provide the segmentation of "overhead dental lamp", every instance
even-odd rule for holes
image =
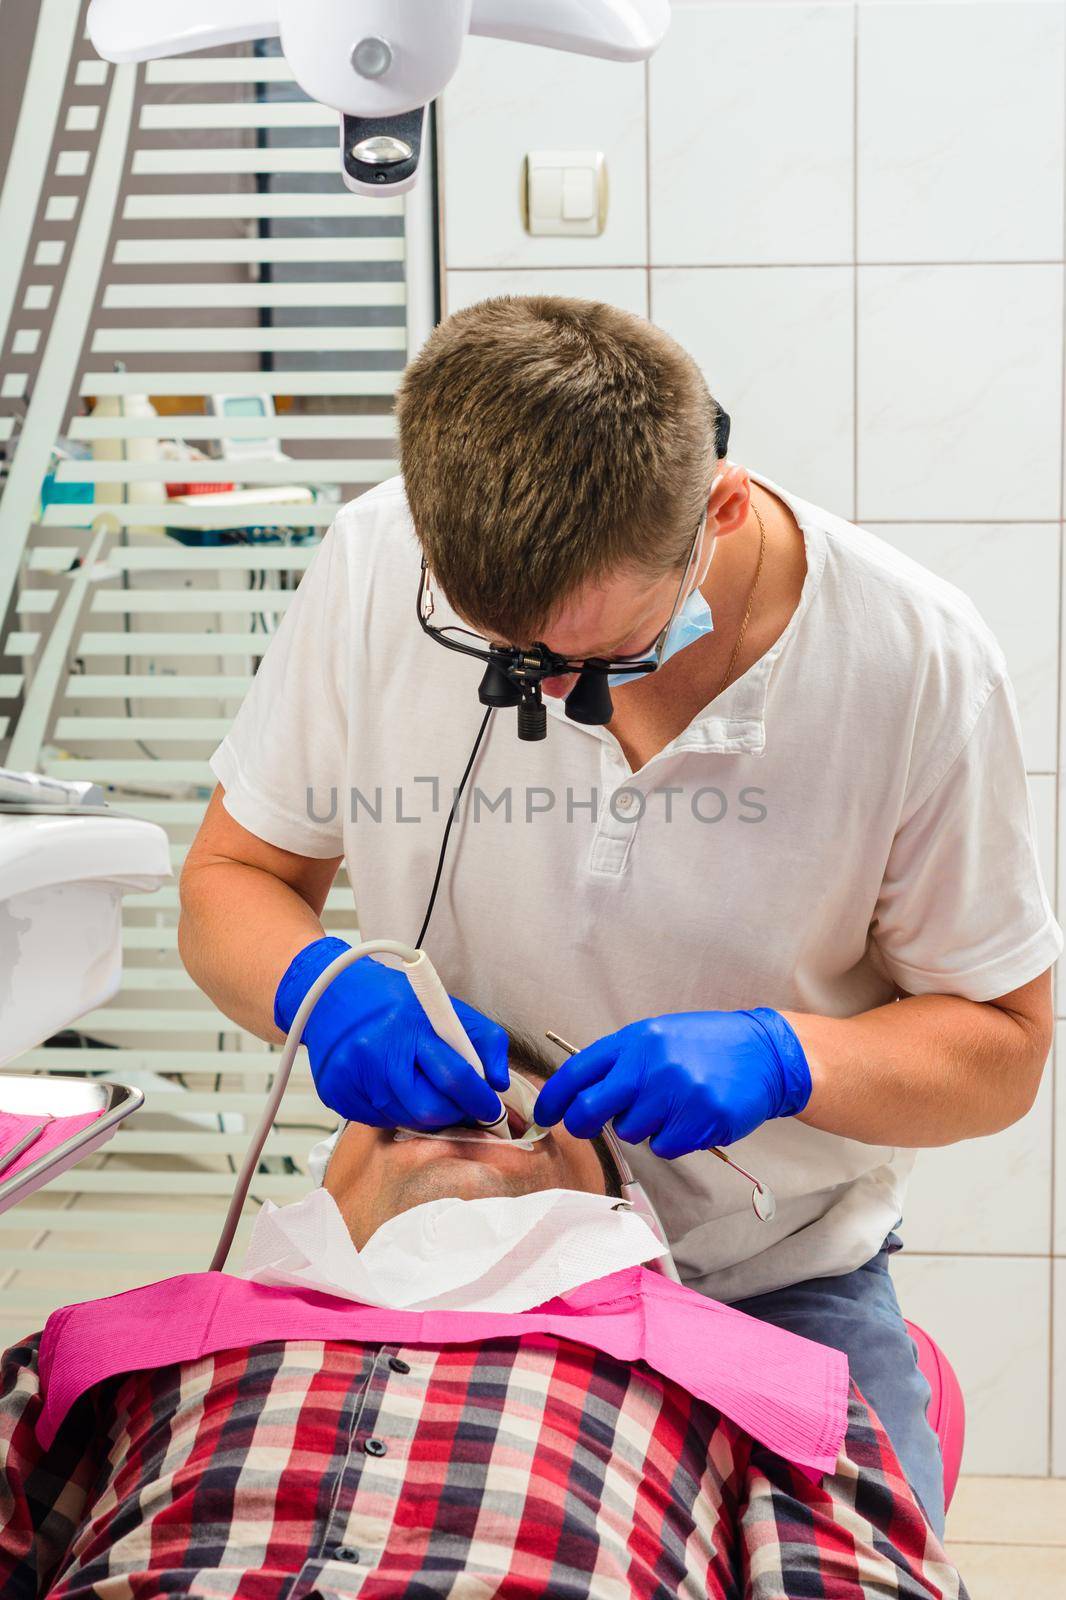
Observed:
[[[114,63],[137,62],[276,36],[298,83],[310,98],[336,110],[340,116],[342,169],[346,187],[359,194],[396,194],[413,187],[419,166],[425,109],[454,76],[467,33],[513,40],[625,63],[649,58],[664,37],[670,20],[670,0],[91,0],[87,28],[98,54]]]

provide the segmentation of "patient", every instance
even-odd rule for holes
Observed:
[[[518,1317],[485,1318],[491,1336],[450,1341],[439,1331],[449,1316],[368,1309],[352,1302],[205,1273],[169,1280],[171,1314],[159,1316],[156,1286],[65,1311],[5,1353],[0,1371],[0,1594],[7,1600],[52,1597],[228,1596],[260,1600],[453,1596],[455,1600],[544,1596],[557,1600],[699,1597],[763,1600],[819,1595],[842,1599],[966,1596],[961,1583],[923,1518],[880,1426],[852,1388],[843,1449],[822,1482],[763,1446],[726,1414],[647,1362],[606,1356],[575,1319],[575,1337],[517,1331]],[[609,1151],[556,1129],[532,1149],[418,1137],[400,1143],[390,1131],[349,1124],[331,1156],[326,1183],[359,1249],[389,1219],[428,1200],[518,1196],[549,1188],[618,1193]],[[656,1284],[643,1309],[647,1320],[663,1305],[707,1317],[706,1368],[726,1359],[714,1342],[715,1316],[744,1331],[748,1320],[636,1266],[618,1291],[577,1292],[621,1317]],[[57,1430],[44,1405],[63,1384],[71,1400]],[[545,1069],[519,1045],[511,1064],[525,1074]],[[107,1378],[92,1382],[86,1347]],[[385,1336],[409,1318],[410,1338]],[[254,1320],[241,1323],[239,1305],[251,1300]]]

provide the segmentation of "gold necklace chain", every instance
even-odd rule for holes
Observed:
[[[766,544],[766,534],[763,519],[753,501],[751,506],[760,530],[760,542],[758,560],[754,577],[749,593],[746,608],[737,638],[725,673],[714,694],[714,699],[723,692],[730,680],[737,662],[751,616],[754,602],[762,571]]]

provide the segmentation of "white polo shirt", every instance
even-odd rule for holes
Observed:
[[[807,571],[798,608],[778,642],[635,775],[608,730],[571,723],[553,699],[544,742],[520,743],[513,709],[494,712],[455,827],[426,947],[451,993],[540,1039],[548,1027],[579,1046],[649,1014],[760,1005],[846,1017],[893,999],[898,989],[987,1000],[1015,989],[1051,966],[1063,945],[1039,873],[1014,701],[999,647],[965,596],[874,537],[766,483],[793,511],[806,539]],[[311,857],[345,856],[362,936],[414,940],[422,923],[448,809],[484,712],[476,698],[483,666],[425,637],[415,617],[421,555],[398,477],[345,506],[316,554],[229,734],[211,761],[231,815],[266,842]],[[774,1188],[779,1208],[771,1224],[755,1218],[746,1183],[705,1153],[665,1163],[641,1145],[631,1161],[661,1212],[684,1280],[727,1301],[862,1265],[901,1216],[911,1150],[870,1146],[783,1119],[765,1125],[736,1147],[737,1158]],[[438,593],[435,622],[455,620]]]

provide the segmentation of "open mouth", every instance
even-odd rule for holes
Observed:
[[[500,1097],[506,1111],[509,1140],[502,1140],[500,1135],[473,1124],[460,1123],[433,1130],[423,1129],[397,1128],[394,1136],[399,1142],[415,1138],[430,1138],[454,1142],[490,1142],[495,1145],[509,1144],[528,1151],[551,1130],[539,1129],[534,1135],[529,1131],[535,1124],[533,1112],[539,1089],[520,1075],[512,1073],[509,1087]]]

